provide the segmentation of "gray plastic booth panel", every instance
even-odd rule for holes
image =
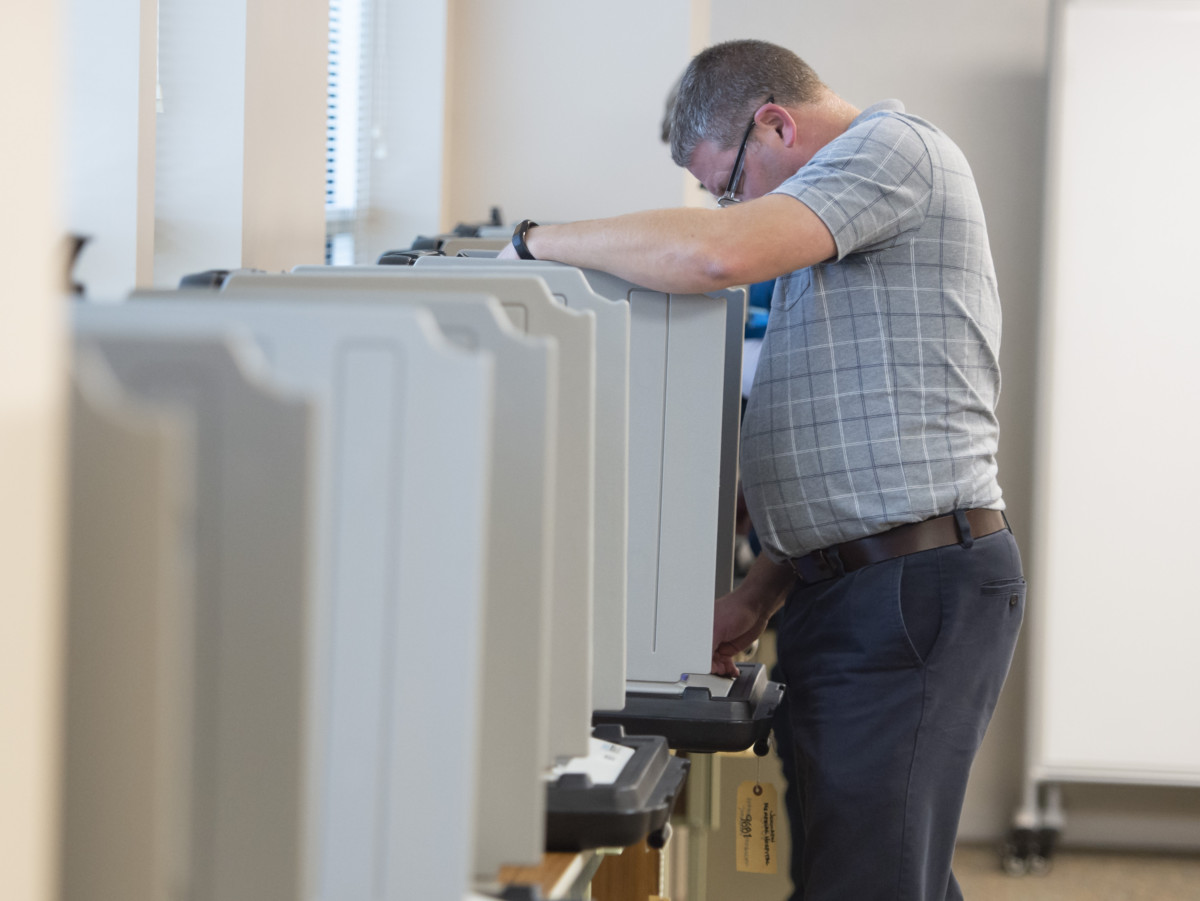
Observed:
[[[89,325],[163,335],[231,330],[254,338],[273,377],[286,386],[311,392],[321,405],[316,458],[306,472],[316,485],[316,527],[307,534],[317,545],[318,590],[311,642],[296,656],[313,659],[313,680],[307,687],[313,751],[304,796],[310,829],[305,857],[317,898],[455,898],[470,883],[474,789],[484,548],[491,431],[491,359],[449,346],[424,310],[236,303],[171,295],[159,299],[144,297],[116,308],[81,310]],[[457,665],[423,673],[418,649],[451,633],[464,652]],[[261,447],[242,452],[270,472],[279,462]],[[280,568],[272,555],[252,554],[260,571]],[[230,892],[224,897],[300,897],[284,893]],[[277,508],[260,532],[283,528]],[[296,617],[296,597],[277,606]],[[254,549],[262,538],[245,536],[246,547]]]
[[[141,401],[174,405],[186,411],[195,422],[194,620],[186,627],[191,631],[190,790],[186,884],[188,896],[207,901],[236,897],[300,897],[309,890],[306,813],[303,789],[311,760],[306,699],[311,674],[306,659],[314,585],[309,531],[313,516],[308,489],[314,409],[310,400],[283,393],[249,357],[248,348],[213,335],[164,338],[149,337],[121,327],[124,311],[114,307],[75,307],[76,335],[98,350],[127,393]]]
[[[628,300],[632,314],[631,361],[630,590],[628,678],[632,681],[675,681],[684,673],[707,673],[711,665],[713,599],[731,590],[736,502],[740,407],[740,374],[746,291],[740,288],[706,294],[680,295],[648,290],[604,271],[582,270],[591,287],[604,297]]]
[[[594,612],[594,661],[593,702],[595,709],[618,710],[624,706],[627,657],[626,650],[629,511],[629,398],[630,316],[628,303],[606,299],[593,291],[578,269],[557,264],[539,269],[537,275],[545,281],[556,299],[570,309],[589,310],[596,314],[596,453]],[[450,269],[479,278],[528,276],[509,264],[500,263],[491,267],[461,266],[463,258],[427,256],[417,262],[418,269]]]
[[[194,528],[194,454],[192,421],[184,411],[137,403],[125,394],[97,351],[80,348],[75,355],[70,420],[69,552],[67,590],[67,661],[63,822],[62,897],[70,901],[110,898],[150,901],[171,897],[187,880],[187,810],[190,796],[187,766],[191,645],[190,539]]]
[[[441,248],[446,255],[453,256],[463,251],[498,251],[508,245],[510,240],[506,235],[498,237],[451,237],[446,239]]]
[[[419,293],[387,294],[357,285],[288,275],[238,274],[231,277],[217,298],[227,301],[342,304],[387,303],[428,309],[448,339],[462,347],[487,350],[494,358],[495,420],[483,641],[475,869],[479,878],[493,878],[501,865],[537,865],[545,848],[545,793],[541,789],[542,771],[548,752],[549,666],[552,558],[553,549],[554,417],[557,407],[557,344],[551,339],[523,335],[514,328],[496,299],[480,294],[442,295],[433,303]]]
[[[559,347],[559,375],[556,484],[554,511],[554,538],[551,670],[550,745],[553,758],[587,756],[591,729],[593,648],[595,413],[595,315],[590,312],[570,310],[555,302],[544,280],[529,276],[487,286],[487,293],[496,295],[518,331],[556,339]],[[355,284],[385,292],[408,291],[434,298],[443,293],[480,292],[479,285],[453,273],[378,266],[374,267],[296,267],[296,275],[326,279],[355,279]]]
[[[740,420],[740,375],[746,292],[743,287],[704,295],[674,295],[645,289],[609,273],[579,269],[597,294],[631,304],[628,652],[627,677],[632,681],[675,682],[682,673],[707,673],[711,663],[712,600],[731,590]],[[545,261],[515,261],[505,264],[489,258],[459,257],[454,264],[484,270],[507,264],[540,275],[562,265]],[[443,265],[423,260],[420,267]]]

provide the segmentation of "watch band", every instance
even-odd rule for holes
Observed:
[[[526,219],[517,224],[512,236],[512,244],[516,251],[519,258],[525,260],[534,260],[536,259],[529,249],[526,243],[526,235],[531,228],[537,227],[538,223]]]

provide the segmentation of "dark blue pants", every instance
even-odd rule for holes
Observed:
[[[778,630],[779,655],[785,679],[787,727],[777,736],[790,780],[786,796],[793,837],[793,901],[938,901],[963,898],[950,866],[968,775],[1008,671],[1023,615],[1026,592],[1018,549],[1011,533],[1005,529],[981,539],[878,563],[825,582],[797,586],[788,598]]]

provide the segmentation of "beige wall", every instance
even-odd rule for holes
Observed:
[[[565,220],[610,215],[637,209],[680,205],[682,197],[680,176],[658,136],[667,89],[689,61],[691,5],[687,0],[618,0],[589,4],[526,0],[496,3],[485,0],[452,0],[449,31],[450,55],[446,189],[443,224],[482,220],[492,205],[500,205],[507,219]]]
[[[48,901],[56,895],[57,817],[61,670],[60,577],[61,544],[62,408],[65,377],[62,299],[57,289],[61,278],[57,170],[59,100],[58,3],[44,0],[6,8],[0,35],[0,109],[14,136],[0,144],[0,171],[6,172],[6,214],[0,221],[0,266],[5,282],[0,291],[0,608],[3,624],[0,628],[0,897],[23,901]]]

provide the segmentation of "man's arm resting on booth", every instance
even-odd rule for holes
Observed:
[[[676,293],[701,293],[770,279],[834,257],[837,248],[827,226],[808,206],[787,195],[772,194],[725,209],[682,208],[644,211],[610,218],[534,227],[526,235],[526,245],[535,258],[610,272],[648,289]],[[511,244],[502,251],[501,258],[517,258]]]

